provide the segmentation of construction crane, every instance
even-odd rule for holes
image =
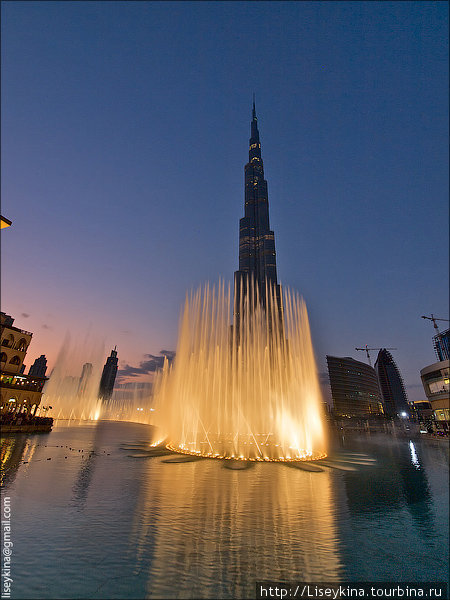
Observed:
[[[432,313],[430,317],[426,316],[421,316],[421,318],[430,320],[432,321],[437,334],[439,334],[440,333],[436,321],[445,321],[449,322],[449,319],[437,318],[436,318]]]
[[[371,361],[369,351],[378,351],[382,349],[383,348],[368,348],[367,344],[364,348],[355,348],[355,350],[364,351],[366,352],[369,364],[369,366],[373,366],[371,364]],[[397,350],[397,348],[385,348],[383,349],[390,350]]]

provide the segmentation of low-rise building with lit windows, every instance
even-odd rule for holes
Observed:
[[[450,387],[450,360],[444,360],[429,365],[420,371],[421,378],[426,396],[432,407],[437,427],[447,430],[449,429],[450,415],[450,395],[449,391]]]
[[[2,312],[0,324],[0,375],[1,413],[26,413],[33,416],[41,401],[42,389],[47,378],[23,374],[23,363],[33,334],[14,326],[14,318]]]

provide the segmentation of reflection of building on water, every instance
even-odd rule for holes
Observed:
[[[390,445],[385,448],[385,459],[389,463],[383,468],[377,468],[375,476],[372,470],[360,470],[354,473],[345,473],[344,477],[348,508],[352,515],[364,515],[368,518],[378,520],[380,512],[394,511],[406,507],[421,534],[425,536],[433,530],[432,496],[425,471],[421,464],[420,451],[413,441],[405,442],[400,445]]]
[[[85,457],[83,455],[80,469],[76,480],[72,489],[72,502],[80,511],[84,508],[92,478],[94,473],[97,454],[97,448],[94,440],[92,451],[91,449]]]
[[[42,434],[29,436],[23,434],[21,435],[13,435],[2,438],[0,451],[1,469],[1,475],[0,486],[5,487],[12,483],[21,463],[30,461],[34,453],[38,440],[42,441]]]
[[[103,403],[101,418],[106,419],[132,421],[136,422],[149,423],[151,414],[153,412],[152,403],[152,382],[131,382],[116,385],[110,399]]]
[[[80,511],[84,509],[96,466],[96,462],[105,441],[104,429],[101,423],[96,422],[93,436],[89,443],[90,447],[85,449],[78,474],[72,488],[72,494],[71,503]]]
[[[270,464],[258,465],[247,471],[235,472],[223,468],[221,462],[202,460],[197,462],[178,464],[158,464],[158,478],[153,479],[146,501],[151,506],[154,497],[164,498],[153,515],[152,531],[141,530],[143,536],[152,533],[152,540],[137,539],[137,548],[152,543],[153,558],[150,568],[147,598],[169,597],[176,580],[177,597],[253,597],[255,580],[294,581],[339,581],[341,569],[335,519],[335,502],[332,485],[332,474],[328,472],[316,474]]]

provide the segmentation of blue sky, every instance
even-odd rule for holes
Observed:
[[[268,181],[271,226],[275,230],[279,280],[302,293],[308,306],[319,369],[325,371],[325,354],[366,359],[354,346],[391,347],[412,399],[423,398],[418,370],[434,361],[431,324],[419,318],[423,313],[448,318],[448,5],[441,2],[15,2],[2,2],[2,213],[14,222],[2,235],[2,309],[15,317],[17,326],[35,332],[27,363],[44,352],[52,364],[66,331],[96,334],[110,349],[117,343],[121,364],[137,365],[162,349],[175,350],[179,312],[186,291],[206,281],[231,280],[238,263],[238,224],[243,212],[243,169],[247,157],[252,95],[255,91],[266,177]]]

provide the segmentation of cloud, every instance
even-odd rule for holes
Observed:
[[[52,328],[46,324],[43,324],[42,327],[43,329],[47,329],[49,330]]]
[[[29,318],[27,317],[31,316],[27,313],[23,313],[25,312],[21,313],[21,317],[25,318]]]
[[[141,361],[138,367],[136,367],[126,364],[118,370],[117,377],[118,380],[128,377],[137,377],[143,375],[147,375],[156,371],[157,370],[162,368],[164,363],[165,358],[167,358],[169,362],[172,362],[175,356],[175,352],[168,350],[161,350],[160,355],[156,356],[151,354],[145,354],[144,356],[145,360]]]

